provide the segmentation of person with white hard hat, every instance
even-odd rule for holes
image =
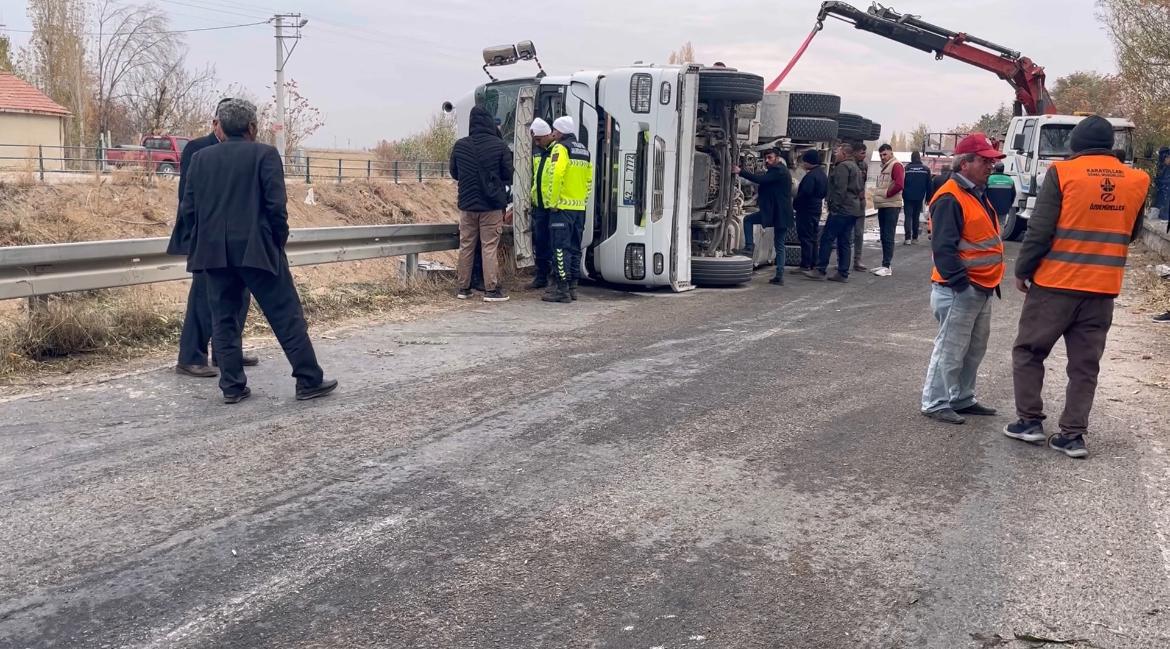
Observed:
[[[575,138],[576,126],[572,117],[562,116],[554,121],[552,129],[553,142],[549,148],[549,155],[541,176],[544,204],[550,211],[549,221],[555,278],[555,285],[542,299],[549,302],[567,303],[576,299],[576,287],[580,277],[581,265],[581,251],[585,221],[586,204],[592,183],[592,165],[588,149]]]
[[[539,289],[548,287],[553,270],[552,253],[549,225],[549,219],[551,207],[549,203],[552,182],[545,179],[546,170],[551,172],[551,167],[547,167],[551,145],[556,141],[550,125],[544,119],[536,118],[529,127],[534,140],[533,173],[533,182],[531,191],[532,217],[531,221],[532,237],[535,265],[535,278],[528,288]]]

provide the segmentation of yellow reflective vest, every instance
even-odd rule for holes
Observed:
[[[592,167],[589,150],[570,135],[553,144],[545,155],[534,156],[534,184],[532,192],[533,202],[539,207],[552,210],[575,211],[584,211],[592,184]]]

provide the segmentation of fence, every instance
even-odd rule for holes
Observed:
[[[120,169],[167,176],[178,174],[177,155],[172,152],[134,147],[120,147],[108,148],[0,144],[0,174],[9,173],[28,174],[43,182],[52,174],[108,174]],[[352,158],[295,154],[287,157],[285,164],[286,179],[299,179],[307,183],[318,182],[342,182],[346,180],[384,180],[399,183],[449,179],[447,162],[423,161],[383,161],[372,157]],[[159,159],[162,155],[170,153],[171,159]]]
[[[189,278],[185,266],[185,258],[165,255],[168,238],[149,238],[8,247],[0,247],[0,299],[33,298],[59,293],[119,287]],[[408,224],[401,225],[324,227],[292,229],[285,251],[291,266],[298,266],[406,255],[407,276],[412,276],[418,268],[418,253],[458,249],[458,226],[454,224]]]

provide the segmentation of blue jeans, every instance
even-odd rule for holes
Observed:
[[[759,225],[763,226],[761,212],[756,212],[744,218],[743,225],[744,229],[745,249],[754,249],[754,226]]]
[[[837,251],[837,263],[838,273],[843,277],[848,277],[850,268],[851,252],[854,230],[858,217],[841,214],[830,214],[821,235],[817,269],[824,274],[827,270],[830,256],[835,243]]]
[[[1158,218],[1162,220],[1166,220],[1170,219],[1170,186],[1162,184],[1157,185],[1155,202],[1159,212]]]
[[[987,349],[991,322],[991,296],[973,285],[960,293],[949,287],[934,284],[931,295],[931,305],[935,319],[940,325],[929,364],[923,389],[921,409],[925,414],[946,409],[960,410],[976,404],[975,387],[978,370]]]

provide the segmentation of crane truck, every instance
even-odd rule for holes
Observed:
[[[828,18],[839,19],[857,28],[934,55],[936,59],[951,58],[993,73],[1011,85],[1015,94],[1013,116],[1005,133],[987,134],[1002,143],[1001,150],[1006,154],[1005,171],[1015,181],[1017,202],[1002,218],[1001,227],[1006,240],[1020,240],[1023,236],[1041,184],[1052,162],[1069,158],[1072,154],[1069,141],[1072,129],[1088,114],[1059,114],[1046,88],[1044,68],[1019,52],[987,40],[925,22],[920,17],[901,13],[875,2],[865,12],[845,2],[830,0],[822,4],[813,33],[820,31]],[[1134,124],[1126,119],[1108,118],[1115,130],[1115,149],[1125,152],[1126,161],[1132,165],[1134,160],[1133,141]],[[945,149],[933,152],[946,154]]]

